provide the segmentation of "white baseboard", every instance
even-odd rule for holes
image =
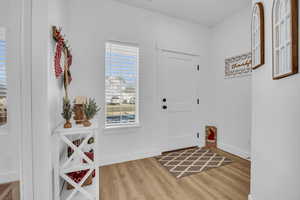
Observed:
[[[19,180],[19,176],[17,172],[9,172],[5,173],[0,173],[0,184],[12,182],[18,181]]]
[[[164,151],[160,149],[161,150],[154,150],[146,152],[129,153],[125,154],[116,155],[110,156],[106,156],[100,155],[99,164],[99,166],[103,166],[120,163],[130,161],[136,160],[153,157],[161,155],[161,153]],[[200,142],[198,146],[201,148],[205,146],[204,145],[203,142]]]
[[[248,200],[253,200],[252,196],[251,195],[250,193],[248,196]]]
[[[205,143],[204,142],[200,142],[198,145],[199,148],[201,148],[205,147]]]
[[[242,158],[246,159],[250,157],[250,153],[242,150],[233,146],[225,144],[218,144],[218,148],[225,151],[238,156]]]
[[[148,151],[150,152],[145,152],[131,153],[116,155],[104,157],[102,157],[102,159],[100,154],[99,166],[103,166],[120,163],[130,161],[136,160],[153,157],[156,156],[161,155],[161,151]]]

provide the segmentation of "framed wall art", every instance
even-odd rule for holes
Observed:
[[[275,80],[283,78],[298,73],[298,0],[274,0],[272,17],[273,47],[273,79]]]
[[[263,4],[259,2],[260,3],[256,3],[253,9],[252,15],[251,32],[251,41],[252,65],[252,69],[256,69],[264,64],[265,60],[265,38],[264,9]]]
[[[251,58],[252,60],[251,52],[247,53],[246,53],[225,59],[225,79],[235,78],[244,76],[248,76],[251,75],[252,70],[251,67],[251,62],[252,64]]]

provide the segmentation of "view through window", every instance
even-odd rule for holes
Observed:
[[[7,122],[7,86],[6,67],[6,47],[5,28],[1,28],[0,26],[0,126],[2,126],[6,124]]]
[[[105,82],[106,104],[106,126],[114,126],[127,125],[138,124],[138,78],[139,56],[139,48],[135,46],[128,45],[120,43],[114,43],[108,42],[106,44],[105,67]]]

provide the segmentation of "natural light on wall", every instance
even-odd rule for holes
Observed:
[[[115,42],[106,42],[105,69],[105,79],[106,113],[106,127],[112,127],[125,126],[138,125],[139,121],[138,108],[138,80],[139,58],[139,48],[136,46]]]
[[[2,126],[6,124],[7,122],[7,85],[6,66],[6,47],[5,28],[0,28],[0,126]]]

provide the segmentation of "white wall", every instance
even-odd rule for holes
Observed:
[[[217,25],[211,30],[212,34],[211,33],[210,65],[215,71],[215,80],[216,93],[214,97],[216,102],[215,118],[218,129],[218,144],[220,148],[239,155],[245,157],[249,156],[250,148],[251,118],[251,76],[229,79],[224,78],[225,59],[231,57],[250,52],[251,48],[250,21],[251,23],[251,5],[249,1],[249,6],[230,17],[223,20],[223,22]]]
[[[252,138],[252,154],[251,191],[253,200],[264,200],[268,199],[277,200],[300,200],[300,192],[299,188],[300,184],[300,161],[299,159],[300,145],[299,146],[300,136],[299,132],[300,128],[299,118],[300,114],[300,74],[279,80],[272,80],[272,30],[271,26],[272,14],[272,5],[273,1],[267,0],[262,0],[265,8],[266,48],[266,60],[265,65],[259,68],[253,72],[252,90],[253,96]]]
[[[54,64],[54,59],[56,43],[52,37],[52,26],[63,27],[63,32],[68,38],[68,4],[69,0],[52,0],[48,2],[49,7],[48,20],[49,28],[48,26],[49,34],[49,47],[48,64],[49,62],[48,69],[48,78],[49,82],[48,86],[49,108],[50,114],[49,112],[50,118],[50,129],[53,131],[57,126],[63,120],[60,114],[62,110],[62,99],[64,95],[63,81],[61,77],[57,79],[55,75]]]
[[[210,96],[214,93],[210,87],[210,84],[204,84],[212,81],[210,77],[212,76],[208,65],[209,29],[196,24],[189,23],[171,18],[141,9],[135,8],[109,0],[100,1],[94,0],[83,3],[79,0],[73,0],[70,6],[70,40],[72,45],[74,57],[74,63],[72,67],[72,71],[74,80],[71,85],[71,95],[76,96],[86,96],[95,97],[100,106],[104,106],[104,45],[107,40],[114,40],[139,44],[141,52],[140,77],[140,114],[141,128],[121,129],[113,131],[103,131],[104,119],[104,114],[103,109],[100,115],[101,128],[99,130],[100,138],[100,159],[102,164],[110,163],[154,155],[160,153],[161,141],[161,135],[159,123],[159,115],[160,105],[157,104],[158,99],[157,94],[157,63],[156,46],[158,45],[168,49],[198,54],[201,56],[201,96],[201,114],[199,114],[199,132],[204,133],[204,124],[211,119],[211,115],[210,110],[212,107],[210,100]],[[199,139],[199,144],[204,141]]]
[[[68,32],[69,26],[68,22],[69,16],[68,8],[69,0],[49,0],[48,3],[48,31],[49,29],[48,40],[48,95],[49,123],[50,133],[53,133],[54,129],[64,120],[61,115],[62,109],[62,100],[65,94],[63,84],[63,77],[57,78],[56,79],[54,65],[54,60],[56,47],[56,43],[53,39],[52,34],[52,26],[62,27],[63,32],[61,33],[66,35],[67,40],[69,35]],[[53,174],[54,176],[53,168],[51,168],[51,186],[50,190],[54,192],[54,179]],[[55,155],[52,153],[56,152],[55,146],[51,145],[52,155],[52,166],[56,168],[54,160]],[[58,145],[52,139],[53,145]],[[51,195],[54,193],[51,191]],[[49,199],[53,199],[52,197]]]

